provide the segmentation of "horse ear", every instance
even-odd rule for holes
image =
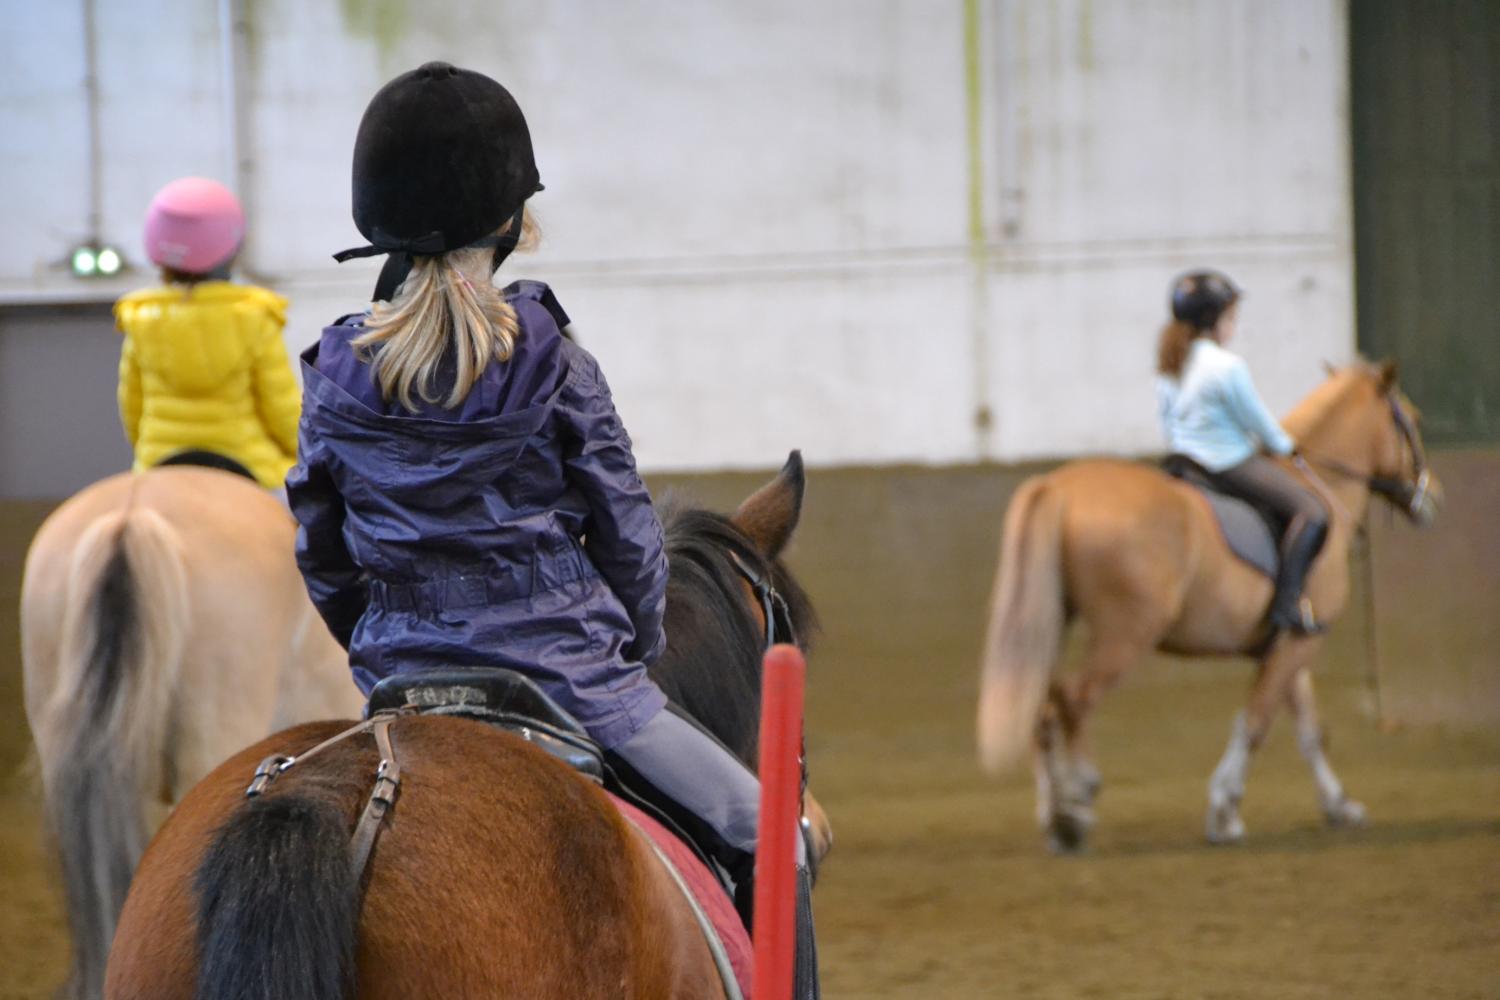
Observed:
[[[1397,361],[1387,360],[1380,364],[1378,370],[1378,380],[1381,393],[1388,393],[1396,386],[1398,371]]]
[[[1337,373],[1338,369],[1331,361],[1324,359],[1321,363],[1323,369],[1326,375],[1331,377]]]
[[[799,521],[805,489],[805,474],[801,452],[794,450],[776,477],[745,500],[730,519],[769,558],[776,558],[786,546]]]

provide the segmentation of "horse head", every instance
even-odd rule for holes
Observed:
[[[764,652],[772,642],[791,642],[806,651],[818,625],[811,601],[780,558],[797,529],[805,491],[805,473],[800,453],[793,451],[778,474],[741,503],[730,517],[669,501],[662,510],[670,572],[665,626],[668,646],[650,673],[665,692],[753,770],[758,760],[761,667]],[[804,809],[815,858],[826,852],[833,839],[825,814],[809,794]]]
[[[1419,526],[1432,524],[1444,498],[1441,485],[1429,467],[1420,433],[1420,412],[1399,388],[1395,362],[1371,363],[1361,360],[1341,370],[1325,364],[1329,377],[1287,416],[1286,426],[1298,443],[1300,452],[1313,466],[1363,484],[1372,493],[1381,497]]]
[[[1428,466],[1425,449],[1420,433],[1421,412],[1398,387],[1396,362],[1388,360],[1378,365],[1364,366],[1363,374],[1373,387],[1375,403],[1371,417],[1371,432],[1374,443],[1370,489],[1400,510],[1416,525],[1426,527],[1433,523],[1442,504],[1443,492],[1441,484]]]

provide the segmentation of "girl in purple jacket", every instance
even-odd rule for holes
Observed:
[[[758,780],[730,752],[672,711],[647,671],[665,646],[662,626],[667,570],[662,528],[635,467],[630,442],[595,359],[560,332],[569,320],[546,285],[524,282],[497,291],[490,277],[512,249],[533,235],[524,202],[541,187],[523,114],[505,88],[479,73],[431,62],[388,83],[373,99],[358,129],[353,168],[353,215],[371,245],[337,257],[390,254],[371,311],[340,318],[303,357],[304,399],[297,465],[286,484],[298,523],[297,557],[313,599],[334,635],[347,647],[357,683],[366,692],[391,673],[468,666],[506,667],[533,679],[600,743],[715,832],[729,870],[746,879],[757,842]]]

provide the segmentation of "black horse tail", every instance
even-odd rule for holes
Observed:
[[[354,994],[356,938],[360,905],[359,882],[350,862],[348,816],[336,802],[310,789],[271,794],[245,802],[220,828],[196,874],[200,967],[196,998],[204,1000],[341,1000]]]

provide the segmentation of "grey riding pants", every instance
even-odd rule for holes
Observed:
[[[669,709],[659,712],[644,727],[612,751],[658,791],[704,822],[728,848],[753,856],[757,847],[760,789],[757,777],[718,741]],[[797,836],[797,863],[806,864],[804,838]]]

